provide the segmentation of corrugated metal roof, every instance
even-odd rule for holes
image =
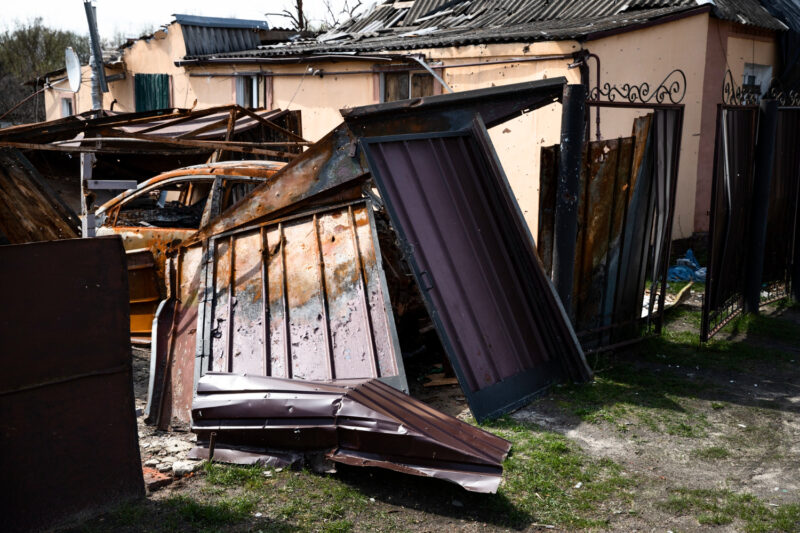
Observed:
[[[181,24],[187,55],[200,55],[241,51],[256,48],[261,44],[258,31],[270,29],[265,21],[206,17],[176,14],[175,21]]]
[[[216,57],[264,57],[339,52],[361,52],[381,50],[402,50],[483,43],[569,39],[585,37],[594,33],[651,21],[665,16],[689,11],[710,3],[713,14],[719,18],[768,29],[785,30],[786,26],[767,11],[758,0],[717,0],[713,3],[700,0],[480,0],[416,0],[409,8],[406,2],[398,5],[392,0],[388,0],[362,15],[348,21],[313,40],[297,41]]]
[[[181,24],[188,25],[209,27],[222,28],[257,29],[269,30],[269,26],[266,20],[245,19],[201,16],[185,14],[173,14],[175,21]]]

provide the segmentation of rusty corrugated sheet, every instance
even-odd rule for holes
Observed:
[[[343,113],[350,128],[362,136],[360,143],[426,302],[430,314],[476,419],[496,416],[526,402],[552,384],[565,379],[585,380],[592,376],[570,324],[535,254],[535,246],[492,146],[484,122],[494,125],[546,104],[562,94],[564,79],[557,79],[486,90],[425,98],[415,101],[352,109]]]
[[[198,316],[203,268],[203,247],[182,248],[174,262],[174,274],[170,272],[170,298],[175,304],[165,304],[155,318],[155,331],[151,355],[151,377],[147,409],[149,422],[157,424],[160,429],[189,426],[191,406],[195,383],[195,373],[201,370],[195,363],[198,339]]]
[[[5,237],[6,243],[16,244],[74,238],[80,235],[80,222],[77,217],[46,184],[37,171],[23,154],[16,149],[4,148],[0,150],[0,244]]]
[[[118,238],[98,238],[0,247],[0,291],[4,295],[0,319],[0,357],[4,370],[0,376],[0,467],[3,473],[3,529],[7,531],[33,531],[53,528],[76,517],[91,514],[144,494],[135,415],[129,335],[128,292],[125,254]],[[32,286],[40,297],[33,296]]]
[[[340,125],[269,179],[266,183],[259,186],[230,209],[213,220],[185,243],[187,246],[221,233],[246,225],[276,217],[288,208],[297,209],[302,202],[307,201],[317,195],[334,190],[338,187],[350,185],[359,178],[366,178],[369,171],[355,156],[356,140],[346,126]]]
[[[655,304],[666,281],[664,265],[669,251],[672,213],[674,209],[673,191],[679,148],[676,140],[680,133],[682,111],[678,109],[657,109],[651,114],[634,119],[633,137],[589,142],[584,146],[578,212],[579,224],[574,275],[572,320],[585,347],[593,349],[641,337],[640,318],[652,322],[660,320],[661,308]],[[558,171],[558,146],[542,147],[540,210],[538,241],[543,244],[538,251],[549,275],[552,268],[555,192]],[[649,279],[649,298],[645,301],[645,289]]]
[[[161,420],[175,419],[187,424],[192,390],[188,375],[195,364],[196,335],[200,335],[196,373],[219,371],[312,380],[373,377],[380,378],[402,390],[408,390],[384,275],[371,204],[367,200],[319,208],[310,213],[290,217],[216,236],[208,241],[208,262],[201,265],[202,246],[182,248],[177,282],[183,295],[176,314],[181,323],[177,326],[172,355],[156,354],[156,360],[165,361],[171,357],[170,367],[173,374],[164,404],[171,406],[171,413]],[[196,303],[197,293],[206,295],[199,310]]]
[[[476,492],[495,492],[501,480],[503,461],[510,449],[509,442],[447,415],[441,413],[377,380],[348,380],[319,383],[263,377],[240,376],[231,374],[208,374],[200,380],[193,408],[193,431],[198,434],[198,445],[208,448],[211,432],[216,432],[215,450],[242,450],[249,456],[261,449],[267,456],[273,451],[324,451],[331,460],[357,466],[373,466],[450,481]],[[236,454],[228,452],[228,457],[234,460]]]
[[[320,209],[313,213],[217,236],[210,240],[205,290],[210,296],[204,307],[202,365],[205,370],[312,380],[373,377],[389,379],[402,390],[407,389],[377,244],[377,236],[369,202]]]

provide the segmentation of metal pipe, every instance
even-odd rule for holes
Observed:
[[[441,84],[444,89],[449,93],[453,93],[454,92],[438,74],[421,58],[416,56],[408,56],[410,59],[415,61],[434,77],[434,79]]]
[[[470,67],[491,66],[495,65],[570,59],[575,57],[571,54],[558,54],[558,55],[519,57],[495,61],[463,63],[447,65],[435,65],[431,68],[444,69],[450,69]],[[260,71],[246,71],[227,73],[206,72],[190,73],[189,77],[231,77],[260,75],[270,77],[299,77],[306,76],[307,72],[278,73],[258,70]],[[315,75],[324,76],[331,76],[377,74],[385,71],[368,69],[337,71],[326,71],[320,68]],[[418,70],[414,65],[406,65],[391,69],[391,72]],[[226,60],[224,63],[236,64],[241,63],[253,63],[253,61]]]
[[[585,131],[586,87],[580,84],[565,85],[562,103],[562,118],[560,151],[559,174],[557,189],[554,234],[553,281],[567,315],[572,315],[572,297],[578,224],[578,208],[582,152]]]
[[[777,131],[778,111],[778,102],[770,99],[763,99],[760,106],[755,158],[755,172],[752,199],[752,213],[750,239],[747,257],[744,302],[744,312],[757,314],[759,310],[768,219],[770,192],[773,171],[774,155]]]

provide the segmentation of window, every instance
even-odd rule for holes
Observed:
[[[264,108],[268,107],[268,85],[266,76],[260,76],[255,75],[251,76],[240,76],[236,77],[236,104],[246,108]]]
[[[760,96],[766,93],[769,87],[772,77],[772,66],[749,63],[745,63],[742,88],[747,92]]]
[[[134,74],[135,108],[137,112],[144,111],[149,111],[169,108],[171,106],[170,89],[170,76],[166,74]]]
[[[135,196],[122,204],[115,222],[114,226],[177,228],[198,229],[210,188],[210,182],[204,183],[178,182],[149,190]]]
[[[72,98],[61,98],[61,117],[67,117],[73,115],[73,105]]]
[[[423,71],[417,72],[405,72],[385,72],[381,74],[381,83],[382,87],[381,96],[381,102],[389,102],[411,98],[415,98],[434,95],[435,79],[428,73]]]

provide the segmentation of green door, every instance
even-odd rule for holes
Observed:
[[[170,108],[170,90],[169,75],[165,74],[134,74],[135,96],[135,103],[136,111],[148,111]]]

